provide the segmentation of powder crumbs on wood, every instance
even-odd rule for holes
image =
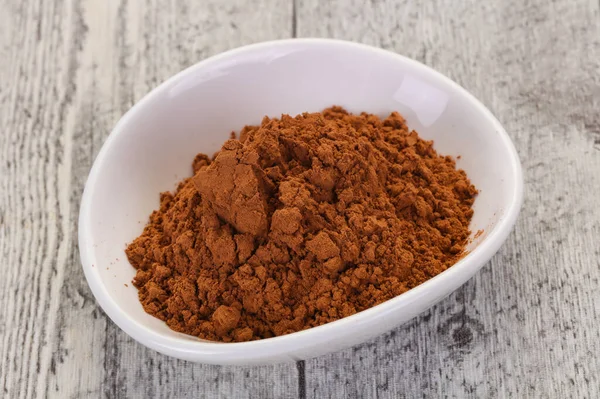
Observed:
[[[444,271],[464,255],[476,190],[462,170],[457,170],[453,158],[437,155],[431,141],[425,141],[407,127],[404,119],[396,112],[383,120],[372,114],[353,115],[338,106],[319,113],[306,113],[293,117],[284,114],[280,119],[264,118],[260,126],[245,126],[238,139],[229,139],[212,159],[200,153],[193,161],[193,177],[183,180],[174,193],[162,192],[160,209],[153,212],[142,234],[129,245],[126,251],[129,261],[138,270],[133,282],[139,291],[139,298],[146,312],[166,322],[171,329],[205,339],[227,342],[252,340],[283,335],[316,326],[349,316],[399,295]]]

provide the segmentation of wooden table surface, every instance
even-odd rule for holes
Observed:
[[[0,0],[0,397],[114,398],[119,397],[349,398],[432,397],[599,398],[600,377],[600,13],[598,0],[425,0],[331,0],[157,0],[143,1],[111,0]],[[84,183],[96,154],[119,117],[148,91],[178,71],[209,56],[244,44],[296,36],[343,38],[383,47],[419,60],[454,79],[487,105],[505,126],[522,159],[526,186],[524,207],[513,234],[489,264],[458,291],[416,319],[368,343],[330,355],[297,363],[255,367],[223,367],[190,363],[163,356],[136,343],[109,320],[93,298],[82,273],[77,244],[77,216]]]

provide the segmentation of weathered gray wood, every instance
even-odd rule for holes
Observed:
[[[217,1],[204,2],[156,1],[140,2],[90,1],[0,2],[2,62],[0,66],[1,135],[0,182],[0,257],[3,276],[0,280],[0,397],[121,397],[214,396],[259,397],[269,392],[278,397],[295,397],[297,392],[296,365],[247,368],[227,368],[187,363],[162,356],[139,345],[116,327],[100,310],[87,286],[81,269],[76,241],[78,206],[84,183],[94,158],[115,122],[131,105],[157,84],[185,67],[213,54],[248,43],[291,36],[292,3],[275,1]]]
[[[600,309],[600,211],[600,17],[598,1],[455,1],[451,0],[355,2],[307,0],[299,3],[297,33],[302,36],[330,36],[360,41],[390,49],[420,60],[453,78],[489,106],[505,126],[521,155],[526,181],[526,201],[515,232],[490,265],[449,298],[409,324],[366,345],[306,362],[307,396],[410,397],[599,397]],[[321,15],[328,17],[321,24],[312,23]]]
[[[0,297],[0,397],[366,397],[600,397],[600,329],[600,213],[597,208],[600,191],[600,12],[597,0],[468,1],[438,0],[422,2],[389,0],[371,1],[265,0],[151,1],[35,1],[0,0]],[[76,220],[81,192],[94,157],[119,116],[154,86],[181,69],[215,53],[247,43],[295,35],[337,37],[377,45],[416,58],[455,79],[490,107],[509,131],[522,158],[526,180],[526,203],[514,234],[493,261],[458,292],[412,322],[365,345],[298,364],[257,367],[222,367],[192,364],[171,359],[144,348],[125,335],[100,311],[82,275],[76,241]]]

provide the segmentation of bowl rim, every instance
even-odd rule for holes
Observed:
[[[126,333],[144,345],[167,355],[189,360],[200,360],[213,363],[256,362],[285,353],[291,359],[301,360],[293,354],[301,352],[303,348],[313,347],[321,343],[327,343],[336,332],[343,332],[356,322],[367,323],[382,313],[386,313],[416,301],[432,288],[452,275],[471,275],[484,265],[498,250],[510,233],[517,219],[523,200],[523,180],[521,164],[513,143],[502,125],[484,105],[465,89],[447,77],[420,62],[388,50],[345,40],[314,38],[302,38],[267,41],[239,47],[210,57],[188,67],[165,81],[148,93],[122,116],[110,133],[94,161],[85,186],[81,202],[78,224],[78,238],[81,261],[85,276],[94,296],[106,314]],[[448,269],[405,293],[356,314],[316,327],[276,337],[246,342],[224,343],[189,339],[191,336],[167,336],[128,317],[108,291],[98,275],[99,270],[90,266],[96,262],[90,249],[93,243],[86,227],[91,213],[91,198],[101,169],[116,137],[123,132],[123,128],[135,113],[177,81],[198,70],[227,58],[280,46],[340,46],[363,52],[391,58],[425,71],[446,84],[469,101],[471,106],[483,114],[494,126],[511,158],[510,167],[515,178],[508,207],[505,208],[505,214],[476,248]]]

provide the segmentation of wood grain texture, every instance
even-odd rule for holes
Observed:
[[[81,269],[76,241],[76,223],[81,193],[95,155],[118,118],[136,101],[157,84],[182,69],[204,58],[233,47],[274,38],[291,36],[292,4],[275,1],[215,1],[206,2],[154,1],[59,1],[1,2],[0,16],[3,28],[0,39],[3,58],[0,90],[2,123],[0,177],[1,264],[5,275],[0,281],[0,360],[0,397],[184,397],[222,396],[251,397],[267,396],[294,397],[298,393],[295,364],[252,368],[227,368],[192,364],[167,358],[139,345],[116,327],[100,310],[87,286]]]
[[[0,0],[0,187],[0,396],[13,398],[46,397],[68,398],[119,397],[365,397],[600,397],[600,343],[600,213],[597,208],[600,184],[600,12],[597,0],[417,1],[276,0],[142,1],[113,0]],[[363,345],[306,362],[260,367],[223,367],[194,364],[167,358],[141,346],[116,327],[98,307],[83,277],[76,241],[79,200],[92,162],[116,120],[151,88],[183,68],[218,52],[245,44],[295,35],[337,37],[372,44],[418,59],[456,80],[484,102],[506,127],[522,158],[526,182],[525,206],[514,233],[488,266],[453,295],[408,324]]]
[[[600,17],[598,1],[493,1],[489,2],[440,0],[422,2],[402,1],[353,2],[308,0],[300,3],[298,30],[300,36],[328,36],[360,41],[397,51],[427,64],[456,80],[486,104],[501,121],[515,143],[523,164],[526,185],[525,204],[514,233],[488,266],[452,296],[412,322],[368,344],[322,358],[306,361],[307,396],[405,397],[600,397],[599,321],[600,232],[600,177]],[[301,23],[314,20],[321,14],[327,17],[324,24]]]

